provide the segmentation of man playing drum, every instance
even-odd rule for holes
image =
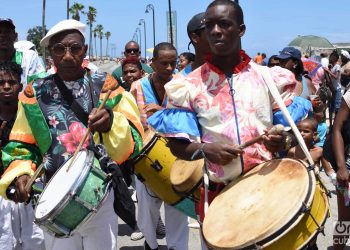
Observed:
[[[169,145],[174,155],[185,160],[191,160],[205,156],[207,160],[210,182],[209,189],[215,192],[221,186],[238,177],[255,166],[272,158],[272,153],[288,149],[291,147],[292,136],[287,133],[279,132],[273,135],[267,133],[263,136],[261,141],[242,150],[239,145],[265,133],[268,128],[273,125],[273,109],[278,107],[273,103],[267,87],[259,71],[260,66],[256,65],[240,47],[240,39],[245,33],[245,28],[242,9],[237,3],[229,0],[216,0],[209,5],[205,14],[205,30],[212,53],[206,63],[189,74],[185,79],[173,80],[164,86],[169,99],[168,104],[169,109],[159,111],[148,119],[149,124],[165,136],[170,138]],[[290,72],[279,67],[268,69],[278,89],[282,94],[287,105],[291,103],[293,98],[291,91],[295,86],[295,78]]]
[[[18,114],[10,138],[10,142],[3,150],[3,160],[5,172],[0,182],[0,195],[6,198],[11,198],[17,202],[26,202],[29,198],[29,193],[25,186],[39,164],[44,160],[45,177],[46,183],[52,177],[75,150],[83,137],[86,130],[85,123],[95,134],[89,136],[83,145],[84,149],[89,145],[103,142],[111,159],[120,164],[130,157],[138,153],[141,147],[143,130],[139,118],[137,107],[131,95],[119,86],[114,78],[106,74],[92,74],[81,66],[87,50],[85,43],[85,25],[75,20],[66,20],[55,24],[41,41],[41,45],[48,48],[58,73],[28,85],[19,98]],[[87,249],[117,249],[117,217],[113,210],[113,191],[111,191],[100,207],[88,221],[82,224],[70,238],[57,238],[45,232],[45,241],[46,249],[70,249],[74,250]],[[99,100],[98,96],[103,97],[111,91],[105,108],[97,110]],[[85,122],[81,120],[82,115],[72,109],[73,105],[79,105],[82,113],[87,114]],[[71,94],[72,99],[70,104],[60,88]],[[15,186],[15,193],[10,193],[9,186]],[[67,181],[70,175],[67,171]]]

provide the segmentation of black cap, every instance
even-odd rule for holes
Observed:
[[[190,34],[197,31],[205,28],[205,12],[203,12],[198,14],[197,14],[194,16],[192,18],[189,22],[187,26],[187,33],[189,38],[191,39]],[[188,46],[192,43],[191,41]]]
[[[13,29],[15,29],[15,26],[12,20],[8,18],[0,18],[0,25],[2,23],[6,23]]]

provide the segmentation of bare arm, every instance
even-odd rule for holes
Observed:
[[[333,135],[332,140],[334,156],[335,156],[337,167],[338,165],[337,179],[340,185],[345,186],[346,186],[347,182],[348,182],[349,174],[346,168],[345,162],[344,151],[344,141],[342,137],[341,132],[343,125],[344,121],[349,117],[349,108],[344,100],[342,100],[341,106],[337,115],[334,122],[333,129]]]

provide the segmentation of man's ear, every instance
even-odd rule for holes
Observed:
[[[245,24],[241,24],[239,27],[240,32],[239,30],[239,36],[242,37],[244,36],[246,29],[246,28]]]
[[[18,41],[18,34],[19,33],[15,32],[15,41]]]
[[[88,45],[86,43],[84,46],[84,52],[85,56],[83,57],[85,57],[88,49]],[[90,59],[89,58],[89,60],[90,60]]]
[[[145,74],[145,72],[142,68],[141,71],[142,76],[146,75]]]
[[[197,44],[198,42],[199,36],[195,33],[191,33],[190,35],[192,43]]]

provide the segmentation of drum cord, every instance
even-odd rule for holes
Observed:
[[[325,236],[324,230],[324,226],[319,225],[319,224],[316,219],[311,212],[311,210],[309,206],[308,207],[304,201],[302,204],[303,205],[302,210],[303,213],[307,213],[312,219],[316,225],[317,227],[317,231],[321,233]]]

